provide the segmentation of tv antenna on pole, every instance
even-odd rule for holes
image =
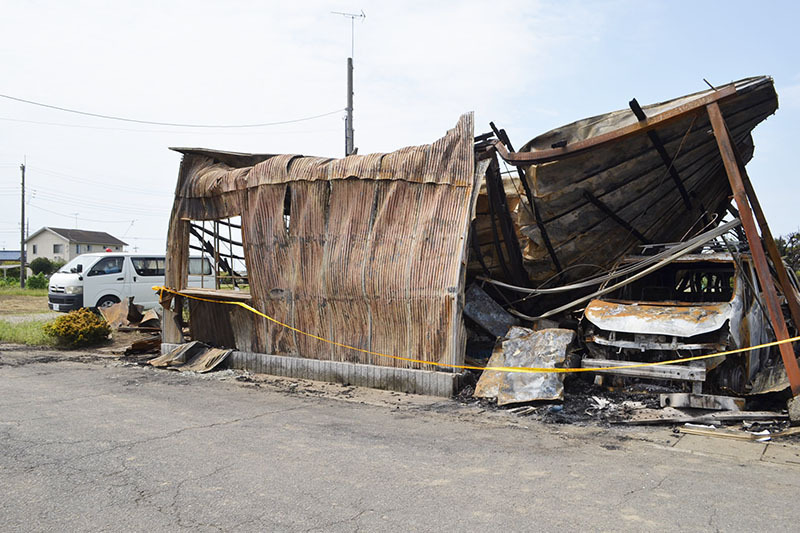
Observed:
[[[345,124],[345,155],[347,156],[356,153],[357,149],[354,148],[353,108],[353,67],[354,45],[354,21],[358,18],[363,20],[367,17],[362,9],[360,14],[340,12],[330,12],[336,14],[347,17],[351,19],[351,54],[347,61],[347,100]]]

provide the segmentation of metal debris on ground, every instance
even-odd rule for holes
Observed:
[[[489,367],[555,368],[563,364],[576,339],[575,331],[565,329],[547,329],[536,331],[514,325],[509,331],[505,338],[500,341],[489,362]],[[502,405],[540,400],[554,401],[563,399],[563,383],[564,375],[559,373],[516,373],[485,370],[478,382],[474,396],[482,398],[497,398],[497,404]]]
[[[506,311],[504,308],[493,299],[479,285],[473,284],[466,289],[465,298],[464,314],[495,337],[501,337],[505,335],[511,327],[519,324],[519,320]]]
[[[743,398],[702,394],[682,393],[660,394],[660,403],[663,408],[669,406],[679,408],[683,407],[714,410],[725,410],[736,411],[743,410],[745,406],[745,399]]]
[[[139,324],[143,317],[142,311],[143,307],[133,303],[134,297],[129,297],[117,303],[107,307],[99,307],[98,310],[112,329],[117,329],[121,327],[127,327],[135,324]]]
[[[734,411],[700,412],[702,410],[684,409],[678,409],[671,407],[666,407],[659,409],[641,409],[629,417],[618,422],[634,425],[667,424],[698,423],[702,424],[727,423],[745,421],[787,421],[789,416],[785,413],[770,411]]]
[[[160,335],[134,341],[125,351],[124,355],[140,354],[153,352],[159,350],[161,345],[161,336]]]
[[[156,328],[160,329],[161,318],[155,307],[145,312],[138,324],[138,327],[143,328]]]
[[[168,353],[154,359],[149,362],[152,366],[187,372],[198,372],[200,373],[209,372],[222,364],[233,351],[230,349],[212,348],[198,341],[195,341],[178,346]]]

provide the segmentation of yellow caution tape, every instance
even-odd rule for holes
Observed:
[[[376,352],[333,341],[298,329],[261,312],[242,302],[236,301],[209,299],[187,294],[163,286],[155,286],[151,288],[162,296],[164,292],[206,302],[239,306],[272,322],[285,328],[308,337],[336,346],[371,355],[419,364],[453,369],[523,373],[562,373],[595,372],[608,370],[631,369],[689,362],[734,354],[783,344],[796,342],[800,340],[799,336],[749,347],[684,358],[658,362],[642,363],[621,366],[588,368],[546,368],[524,367],[496,367],[488,366],[484,367],[468,365],[458,365],[428,361]]]

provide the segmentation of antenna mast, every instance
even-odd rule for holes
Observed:
[[[351,19],[351,53],[347,60],[347,99],[345,125],[345,156],[355,153],[354,142],[353,113],[353,67],[354,45],[354,22],[356,18],[364,19],[367,17],[362,9],[360,14],[347,13],[343,12],[330,12],[334,14],[342,15]]]

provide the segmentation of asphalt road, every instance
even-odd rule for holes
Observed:
[[[601,530],[626,531],[796,531],[800,463],[795,447],[707,439],[685,441],[664,428],[642,429],[548,425],[505,413],[490,412],[435,399],[277,379],[254,383],[237,382],[230,371],[206,378],[125,365],[110,359],[36,352],[0,345],[0,531],[180,531],[432,531],[437,530],[506,531]]]

